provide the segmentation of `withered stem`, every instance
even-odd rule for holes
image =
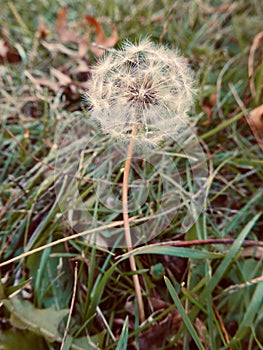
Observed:
[[[132,240],[131,236],[129,220],[128,211],[128,190],[129,176],[132,158],[132,155],[134,147],[134,139],[137,133],[138,127],[137,123],[133,127],[130,142],[128,148],[124,171],[123,176],[122,199],[122,204],[124,227],[124,231],[127,249],[129,253],[132,249]],[[140,323],[143,323],[145,320],[145,316],[143,300],[141,290],[138,274],[133,274],[133,280],[136,297],[138,306]],[[129,258],[130,267],[132,272],[137,272],[136,266],[135,259],[132,254]]]

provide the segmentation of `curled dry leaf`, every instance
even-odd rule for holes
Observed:
[[[96,19],[92,16],[86,15],[84,18],[86,23],[88,23],[92,25],[95,29],[96,33],[94,41],[96,45],[91,47],[91,51],[98,56],[104,55],[103,54],[105,49],[113,47],[117,42],[118,40],[118,35],[117,30],[114,24],[111,25],[112,31],[112,33],[110,37],[106,37],[103,29]]]
[[[263,133],[263,104],[258,107],[254,109],[250,112],[250,118],[257,131]]]
[[[260,106],[252,110],[249,115],[248,118],[246,118],[251,129],[257,142],[258,142],[259,146],[263,152],[263,140],[261,136],[259,135],[262,134],[263,136],[263,105],[260,105]]]
[[[10,45],[6,38],[2,38],[4,39],[0,39],[0,64],[9,63],[19,63],[21,60],[21,58],[17,51]]]
[[[61,44],[49,44],[45,42],[42,45],[51,51],[56,50],[71,56],[77,56],[83,58],[87,52],[90,46],[90,43],[86,35],[81,35],[81,33],[74,30],[68,30],[67,13],[67,6],[60,8],[57,12],[56,27],[56,31],[62,43],[67,43],[69,42],[77,44],[78,48],[78,52],[68,49]],[[95,46],[91,46],[91,51],[98,56],[103,55],[105,49],[113,47],[117,43],[118,39],[118,34],[116,28],[114,24],[112,24],[112,33],[110,37],[106,37],[103,29],[96,19],[92,16],[86,15],[84,17],[83,24],[84,26],[91,25],[95,28],[95,33],[96,31],[94,42]],[[47,33],[47,29],[43,21],[39,26],[40,35],[42,39],[46,39]]]

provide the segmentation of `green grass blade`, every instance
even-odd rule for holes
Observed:
[[[257,285],[257,286],[250,302],[245,313],[241,323],[236,334],[236,338],[242,338],[249,329],[249,328],[253,328],[253,325],[255,317],[259,311],[262,304],[263,292],[263,284],[262,282]],[[260,316],[263,317],[263,315]]]
[[[217,285],[224,275],[225,272],[230,265],[240,249],[243,242],[246,237],[250,232],[252,228],[261,215],[261,213],[258,213],[244,228],[239,235],[231,247],[229,251],[217,269],[214,275],[208,283],[208,284],[204,291],[200,296],[201,300],[203,300],[209,296]]]
[[[178,247],[168,246],[161,246],[157,244],[155,245],[151,245],[145,246],[135,249],[129,253],[123,254],[120,259],[125,259],[129,257],[130,255],[149,254],[154,254],[167,255],[187,258],[198,259],[216,259],[221,258],[224,256],[222,254],[209,252],[209,251],[193,249],[189,248]]]
[[[116,348],[116,350],[126,350],[127,346],[128,338],[128,320],[129,322],[128,316],[127,316],[124,323],[121,334],[119,339],[118,344]]]
[[[164,277],[166,285],[173,300],[183,320],[185,325],[196,344],[199,350],[205,350],[205,349],[201,342],[197,333],[184,309],[184,308],[174,288],[171,283],[167,277]]]
[[[218,126],[204,134],[200,136],[198,137],[203,140],[210,137],[217,133],[228,126],[237,121],[243,117],[243,112],[241,112],[233,117],[219,124]]]
[[[97,286],[96,293],[93,294],[91,299],[90,302],[89,308],[86,317],[87,318],[91,317],[96,311],[96,309],[99,304],[108,279],[110,279],[116,268],[116,264],[114,264],[106,271],[104,275],[100,281]]]

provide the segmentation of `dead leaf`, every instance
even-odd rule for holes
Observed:
[[[250,118],[255,127],[259,132],[263,133],[263,104],[258,107],[254,109],[250,112]]]
[[[241,253],[241,257],[242,256],[246,258],[250,258],[259,259],[257,260],[262,259],[263,255],[263,248],[261,247],[247,247],[243,248],[243,249]]]
[[[43,113],[41,106],[42,106],[41,101],[36,99],[34,99],[32,98],[24,103],[24,104],[21,108],[22,115],[21,117],[26,119],[29,120],[26,118],[40,118]]]
[[[94,41],[96,45],[91,47],[91,51],[98,56],[100,56],[104,54],[104,50],[112,47],[117,43],[118,39],[118,35],[117,30],[114,24],[111,25],[112,31],[112,33],[110,37],[106,37],[103,29],[96,19],[92,16],[86,15],[84,18],[86,22],[87,23],[91,24],[94,28],[96,33]]]
[[[66,6],[61,8],[57,11],[57,13],[56,30],[62,41],[63,42],[78,42],[78,36],[76,32],[67,29],[68,25],[67,24],[67,8]]]
[[[206,98],[202,106],[201,106],[203,110],[206,114],[208,118],[209,119],[202,123],[202,125],[208,125],[210,124],[212,120],[213,110],[217,103],[217,95],[216,93],[212,93],[214,94],[210,95],[208,99]]]
[[[176,309],[174,309],[162,319],[157,321],[152,324],[144,331],[139,334],[139,340],[140,350],[156,349],[162,346],[166,340],[167,337],[170,336],[175,335],[179,330],[182,325],[182,317]],[[149,297],[148,300],[150,304],[153,311],[151,315],[148,317],[146,322],[151,321],[159,314],[171,306],[171,304],[165,301],[158,297]],[[128,297],[124,307],[126,311],[133,316],[135,316],[134,299],[133,297]],[[130,318],[130,327],[134,329],[134,321]],[[180,339],[178,343],[180,345],[178,349],[181,349],[182,344]]]
[[[254,37],[253,43],[250,50],[248,61],[248,69],[249,77],[250,81],[249,81],[251,93],[253,98],[254,98],[256,94],[255,88],[254,77],[253,79],[254,73],[254,59],[257,48],[258,49],[262,46],[263,40],[263,31],[259,33]]]
[[[78,65],[75,70],[76,74],[76,79],[77,77],[78,82],[84,82],[84,83],[91,79],[91,75],[90,68],[84,60],[79,60],[78,63]],[[85,87],[86,89],[86,86]]]
[[[40,20],[38,28],[40,36],[41,39],[45,40],[48,33],[48,30],[43,20]]]
[[[255,138],[259,145],[259,146],[263,152],[263,140],[261,136],[260,137],[260,133],[263,134],[263,105],[260,105],[260,106],[252,110],[246,118],[247,121],[253,133]]]
[[[171,305],[170,304],[163,300],[159,298],[155,297],[150,297],[148,298],[154,310],[158,310],[167,308]]]
[[[14,63],[12,64],[19,63],[21,60],[21,58],[17,51],[10,45],[6,38],[2,38],[1,40],[0,38],[0,64],[9,63]]]
[[[165,267],[165,270],[169,273],[179,282],[185,281],[184,280],[187,270],[188,259],[180,257],[164,255],[159,257],[160,262],[162,262]]]
[[[78,52],[69,49],[65,47],[61,44],[49,44],[45,42],[42,44],[51,51],[53,49],[72,56],[83,58],[86,54],[90,46],[90,43],[86,35],[81,35],[81,33],[73,30],[68,30],[67,13],[67,6],[61,8],[57,11],[56,28],[57,33],[61,42],[66,43],[70,42],[78,45]],[[85,14],[83,22],[84,26],[90,24],[94,27],[96,32],[94,42],[90,49],[95,54],[99,56],[103,55],[105,49],[110,48],[114,46],[118,40],[118,34],[116,28],[114,24],[111,25],[112,29],[112,33],[110,37],[106,37],[103,29],[96,19],[93,17]],[[39,25],[40,36],[45,39],[47,33],[45,25],[43,23]]]
[[[140,350],[156,349],[157,348],[162,347],[165,341],[167,336],[169,335],[172,321],[172,315],[168,314],[165,319],[162,320],[158,322],[152,324],[146,331],[142,332],[139,336],[139,346]]]
[[[67,24],[67,7],[61,7],[57,12],[56,31],[57,29],[58,34],[63,34],[63,31],[66,30]]]

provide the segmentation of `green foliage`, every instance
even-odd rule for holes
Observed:
[[[165,277],[165,282],[169,291],[178,310],[180,314],[181,315],[187,329],[191,335],[195,342],[199,350],[204,350],[204,347],[201,342],[198,335],[191,322],[188,316],[185,311],[183,306],[177,294],[170,281]]]
[[[24,330],[28,329],[32,332],[43,336],[52,342],[56,340],[60,340],[59,326],[63,319],[68,314],[68,310],[63,309],[58,311],[52,308],[48,309],[36,309],[30,302],[26,301],[22,301],[17,298],[13,298],[9,300],[4,300],[3,303],[10,313],[10,322],[13,327]]]
[[[46,348],[45,344],[42,337],[38,336],[35,334],[30,332],[10,329],[8,330],[2,331],[0,334],[0,338],[1,348],[4,350],[10,350],[17,349],[26,350],[30,347],[32,348],[36,348],[40,350],[45,350]]]
[[[116,350],[126,350],[127,346],[128,338],[128,317],[126,317],[122,330],[118,343]]]

